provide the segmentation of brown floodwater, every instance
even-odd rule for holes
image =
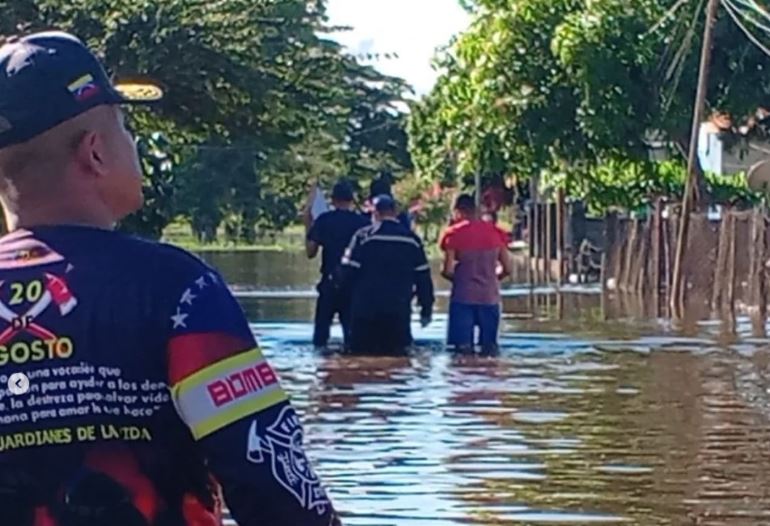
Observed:
[[[405,357],[360,357],[313,351],[311,344],[312,287],[317,267],[298,255],[284,253],[206,254],[231,282],[261,343],[289,391],[305,425],[308,450],[347,526],[428,526],[532,524],[747,525],[770,524],[770,341],[753,337],[749,320],[739,320],[736,334],[725,335],[723,323],[705,322],[678,328],[649,316],[650,309],[634,298],[603,298],[593,289],[574,289],[562,294],[516,287],[506,292],[500,355],[492,357],[454,355],[443,349],[446,298],[441,298],[435,322],[424,330],[415,326],[416,350]]]

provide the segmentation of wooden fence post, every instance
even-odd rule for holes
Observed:
[[[679,230],[679,210],[670,207],[667,223],[666,238],[666,297],[667,301],[665,303],[666,308],[665,313],[666,317],[670,317],[672,313],[671,304],[671,296],[673,277],[673,270],[674,256],[676,251],[677,239],[677,234]]]
[[[619,277],[613,271],[616,261],[619,257],[620,250],[618,246],[618,219],[616,213],[609,213],[605,218],[605,247],[602,253],[602,271],[601,269],[602,288],[606,287],[608,279]]]
[[[601,315],[603,320],[607,319],[607,295],[608,291],[607,286],[608,275],[607,277],[608,267],[608,255],[606,249],[601,255],[601,261],[600,274],[601,286],[600,305]]]
[[[660,302],[661,280],[661,259],[662,245],[661,233],[662,221],[662,201],[660,198],[655,201],[654,210],[653,223],[651,235],[652,265],[652,280],[651,284],[653,293],[654,313],[656,317],[660,317]]]
[[[538,207],[538,215],[539,219],[537,223],[537,238],[538,236],[537,245],[537,253],[538,257],[537,262],[537,275],[538,273],[537,282],[539,286],[545,283],[545,275],[543,271],[545,267],[544,260],[545,262],[545,203],[541,203]]]
[[[529,264],[532,270],[533,276],[532,284],[534,285],[538,284],[540,280],[539,267],[540,243],[540,206],[537,198],[533,203],[531,230],[530,237],[532,241],[530,251],[531,255]]]
[[[736,235],[736,215],[732,210],[728,216],[729,220],[728,241],[727,268],[727,287],[725,296],[723,298],[723,303],[722,314],[723,318],[729,322],[730,332],[735,332],[735,289],[736,267],[736,245],[735,241]]]
[[[635,217],[629,224],[629,232],[626,239],[626,248],[619,286],[620,290],[624,291],[628,291],[632,274],[631,269],[637,244],[639,220]]]
[[[565,199],[563,189],[559,189],[557,193],[556,237],[556,254],[558,271],[557,276],[557,281],[560,287],[564,282],[564,271],[565,263],[564,259],[565,245],[565,226],[566,221],[565,206]]]
[[[544,230],[545,234],[545,244],[544,242],[545,250],[544,262],[545,274],[545,281],[547,285],[551,285],[552,255],[553,246],[552,239],[553,223],[552,216],[553,208],[550,199],[545,204],[545,226]],[[550,299],[549,301],[549,309],[550,307]]]
[[[764,214],[758,209],[753,209],[751,216],[751,231],[749,254],[750,273],[749,277],[750,299],[754,336],[763,338],[766,334],[765,276],[764,264],[766,257],[766,246],[765,232],[766,228]]]
[[[642,228],[642,234],[639,243],[635,273],[635,278],[634,291],[641,295],[645,292],[648,284],[647,276],[649,253],[650,255],[650,241],[652,226],[652,217],[649,215]]]
[[[526,262],[527,282],[531,288],[534,284],[534,274],[532,264],[534,253],[534,242],[535,238],[534,234],[535,228],[534,226],[535,222],[535,207],[533,203],[527,212],[527,244],[528,242]]]
[[[724,208],[721,216],[717,252],[717,259],[714,274],[712,295],[711,308],[713,313],[719,313],[723,297],[725,293],[727,276],[726,272],[728,263],[730,222],[728,216],[731,210]]]

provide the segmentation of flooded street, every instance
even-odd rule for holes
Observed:
[[[508,291],[501,353],[494,357],[455,356],[442,349],[446,321],[441,306],[436,321],[425,330],[414,329],[419,348],[409,357],[355,357],[315,352],[310,344],[314,265],[289,254],[249,255],[240,262],[232,254],[223,266],[220,255],[206,255],[232,282],[260,340],[304,419],[308,448],[348,526],[422,526],[536,524],[757,525],[770,523],[770,395],[770,354],[767,340],[753,339],[749,322],[740,323],[737,338],[724,339],[719,324],[704,323],[683,333],[643,316],[623,302],[606,303],[590,290],[557,296],[530,296],[520,289]]]

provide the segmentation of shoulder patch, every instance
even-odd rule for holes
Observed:
[[[0,242],[0,269],[14,269],[59,262],[64,261],[64,257],[56,252],[43,242],[33,237],[32,233],[23,231],[4,237]]]

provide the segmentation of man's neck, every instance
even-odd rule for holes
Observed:
[[[4,203],[3,207],[8,231],[39,226],[48,226],[67,225],[86,226],[103,229],[113,229],[116,223],[109,213],[100,206],[93,209],[86,209],[63,201],[56,203],[14,203],[9,205]]]

